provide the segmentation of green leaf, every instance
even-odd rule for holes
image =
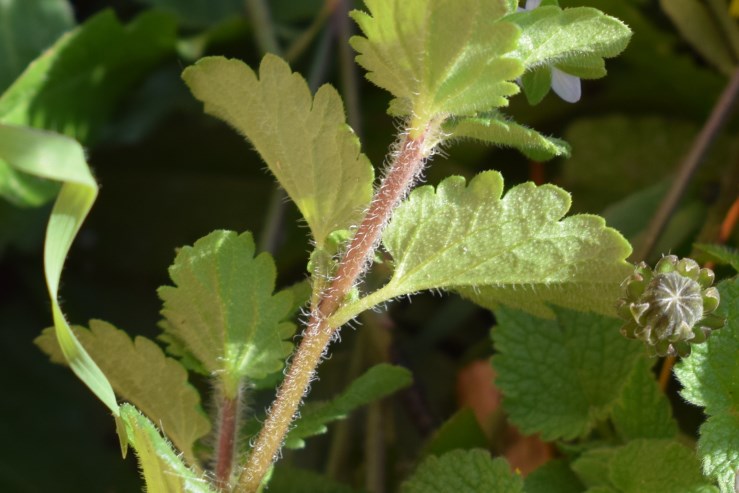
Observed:
[[[672,415],[670,402],[658,385],[651,368],[654,362],[645,358],[639,358],[636,362],[631,374],[624,387],[619,400],[614,407],[611,418],[615,428],[619,435],[626,441],[642,438],[675,438],[678,434],[678,426]]]
[[[616,490],[623,493],[657,492],[664,493],[712,493],[718,490],[704,478],[700,471],[700,463],[692,450],[675,441],[663,440],[635,440],[620,448],[613,456],[609,465],[609,476]]]
[[[552,80],[552,71],[550,65],[541,65],[531,70],[527,71],[521,78],[521,82],[525,96],[530,105],[535,105],[542,101],[546,95],[550,92]]]
[[[695,244],[694,247],[700,251],[705,252],[710,258],[713,261],[720,264],[728,264],[735,270],[739,272],[739,250],[725,245],[707,244]]]
[[[481,492],[490,493],[518,493],[523,491],[523,481],[521,477],[511,472],[508,463],[502,458],[492,459],[487,451],[477,449],[473,450],[456,450],[439,457],[433,455],[426,458],[408,480],[401,485],[400,493],[477,493]]]
[[[367,78],[397,98],[391,105],[391,112],[397,116],[412,115],[411,129],[426,124],[437,116],[469,115],[507,105],[507,98],[519,91],[518,86],[512,81],[524,71],[519,61],[506,55],[515,48],[519,30],[511,23],[499,20],[510,7],[500,0],[463,0],[452,2],[441,0],[366,0],[365,4],[370,12],[353,11],[351,15],[366,37],[355,36],[349,41],[358,53],[357,62],[368,71]]]
[[[525,493],[580,493],[584,490],[584,486],[570,468],[567,462],[560,459],[556,459],[548,462],[525,477],[524,486]]]
[[[545,161],[558,156],[568,157],[570,153],[569,144],[559,139],[546,137],[534,130],[507,119],[501,113],[493,113],[489,115],[449,120],[444,126],[444,131],[448,134],[450,139],[470,138],[482,141],[497,146],[514,147],[531,159],[539,161]]]
[[[583,437],[599,422],[607,418],[617,402],[637,360],[643,353],[642,347],[633,341],[627,340],[619,333],[620,321],[591,313],[584,313],[555,308],[556,320],[539,319],[525,313],[503,307],[495,312],[498,325],[491,331],[496,351],[492,363],[498,373],[496,383],[504,395],[503,404],[512,422],[526,434],[540,433],[545,441]]]
[[[713,333],[706,343],[694,346],[690,356],[682,360],[677,366],[675,372],[683,387],[681,395],[690,402],[696,405],[705,407],[705,412],[709,417],[708,421],[702,425],[698,444],[699,452],[703,461],[704,473],[718,480],[722,492],[732,492],[739,463],[739,421],[737,417],[739,412],[739,339],[739,279],[735,278],[718,284],[721,301],[716,313],[727,318],[727,326]]]
[[[702,2],[695,0],[660,0],[660,5],[662,9],[670,18],[685,39],[709,62],[727,76],[732,74],[736,64],[730,45],[722,35],[721,26],[717,23],[708,7]]]
[[[333,325],[343,323],[358,312],[390,299],[428,289],[456,289],[485,307],[502,302],[543,315],[553,314],[545,303],[552,303],[610,314],[615,313],[614,302],[620,294],[619,284],[634,269],[624,260],[630,253],[630,246],[615,230],[605,227],[604,221],[596,216],[581,215],[561,219],[570,207],[570,197],[566,192],[552,185],[537,186],[527,183],[513,187],[502,199],[503,180],[499,172],[487,171],[476,176],[467,187],[463,177],[450,177],[441,182],[436,189],[428,185],[414,190],[406,201],[398,207],[383,236],[383,243],[394,259],[394,271],[391,280],[382,288],[355,303],[346,305],[329,321]]]
[[[626,48],[632,33],[630,29],[620,20],[606,15],[599,10],[587,7],[581,7],[562,10],[556,6],[542,6],[533,10],[515,13],[505,19],[516,24],[522,29],[521,37],[514,55],[523,62],[527,70],[543,64],[569,63],[578,58],[585,58],[584,64],[594,66],[593,57],[608,58],[616,56]]]
[[[118,415],[119,409],[112,387],[105,376],[76,338],[65,319],[58,301],[58,289],[64,261],[84,219],[87,215],[96,197],[98,189],[85,160],[84,150],[77,142],[61,135],[29,128],[0,124],[0,160],[19,172],[63,183],[51,213],[46,233],[44,252],[44,273],[50,299],[56,336],[62,351],[72,370],[114,414]]]
[[[234,397],[243,378],[259,379],[282,368],[284,360],[291,351],[292,345],[288,340],[296,330],[294,324],[282,320],[289,315],[292,301],[287,290],[273,295],[276,273],[271,255],[263,253],[255,257],[255,245],[250,233],[239,234],[229,231],[215,231],[190,246],[181,248],[168,272],[176,287],[164,286],[157,291],[164,303],[162,313],[166,320],[162,324],[164,331],[183,343],[188,350],[208,371],[222,382],[226,396]]]
[[[481,428],[473,411],[469,408],[465,407],[456,413],[446,421],[442,425],[435,433],[424,448],[422,456],[431,455],[439,456],[444,454],[453,450],[462,449],[487,448],[489,444],[484,432]]]
[[[146,485],[146,492],[151,493],[215,493],[215,489],[211,488],[207,479],[187,467],[171,446],[161,435],[153,423],[139,412],[136,408],[128,404],[123,404],[120,409],[122,419],[125,425],[125,438],[121,437],[122,440],[128,440],[135,449]]]
[[[334,230],[347,229],[359,221],[372,195],[373,169],[367,157],[361,153],[358,139],[345,122],[343,103],[337,92],[328,85],[322,86],[313,98],[304,79],[298,74],[292,72],[286,62],[273,55],[266,55],[260,64],[259,78],[244,62],[216,57],[203,58],[183,72],[183,77],[196,98],[205,103],[205,111],[227,122],[251,142],[306,219],[318,248],[322,249],[327,237]]]
[[[72,10],[67,0],[11,0],[4,2],[0,12],[0,23],[3,41],[0,45],[0,59],[4,61],[0,66],[0,93],[5,90],[27,65],[54,42],[60,35],[74,26],[74,18]]]
[[[118,395],[125,400],[129,401],[165,430],[167,435],[189,463],[197,464],[193,449],[194,442],[210,432],[210,424],[200,405],[200,397],[196,389],[189,384],[187,372],[176,360],[166,357],[160,348],[151,340],[138,336],[133,342],[125,332],[103,321],[91,320],[90,330],[78,326],[74,327],[75,334],[91,356],[96,360]],[[46,329],[34,342],[57,363],[66,363],[57,342],[52,329]]]
[[[572,464],[572,468],[579,478],[588,488],[587,492],[596,491],[597,488],[604,488],[604,491],[613,491],[609,476],[609,469],[611,461],[618,449],[607,447],[599,447],[587,451],[578,457]]]
[[[411,384],[412,378],[410,372],[402,367],[385,364],[378,364],[353,381],[345,391],[330,401],[319,403],[309,403],[301,409],[300,417],[295,422],[285,440],[285,448],[301,448],[305,447],[304,438],[325,433],[327,429],[326,425],[330,422],[345,418],[352,410],[389,395]]]
[[[283,466],[277,466],[274,471],[265,491],[271,493],[303,493],[307,492],[314,493],[356,493],[356,490],[344,484],[335,481],[323,475],[318,474],[312,471]]]
[[[32,64],[0,98],[0,122],[56,130],[81,141],[89,141],[113,112],[121,98],[142,76],[150,71],[165,55],[173,53],[176,40],[176,28],[174,20],[166,14],[151,12],[143,14],[126,26],[121,25],[111,10],[96,15],[74,30],[66,34]]]

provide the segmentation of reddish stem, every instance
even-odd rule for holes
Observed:
[[[217,442],[216,449],[216,464],[215,468],[216,484],[219,488],[228,491],[235,455],[237,426],[239,415],[240,399],[238,394],[235,398],[224,397],[219,412],[219,421]]]

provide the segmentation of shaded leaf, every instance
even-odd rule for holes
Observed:
[[[197,28],[207,27],[224,21],[230,18],[244,15],[244,2],[241,0],[138,0],[139,2],[148,4],[152,7],[175,14],[180,22],[182,24],[188,27]]]
[[[434,434],[424,448],[422,456],[431,455],[439,456],[444,454],[453,450],[462,449],[467,450],[477,448],[487,448],[489,444],[484,432],[478,422],[474,412],[469,407],[465,407],[457,412],[450,418],[444,422]]]
[[[391,105],[391,113],[397,116],[412,115],[415,122],[425,125],[436,116],[467,115],[507,105],[507,98],[518,92],[518,87],[511,81],[522,74],[522,65],[516,60],[506,56],[516,45],[519,30],[510,23],[499,20],[510,8],[503,1],[469,0],[450,2],[439,0],[369,0],[364,2],[370,13],[355,11],[350,14],[364,33],[364,37],[356,36],[349,41],[358,53],[357,62],[368,71],[367,78],[380,87],[389,91],[396,99]]]
[[[615,429],[624,441],[645,438],[663,439],[676,438],[678,434],[678,426],[672,415],[671,405],[665,394],[659,387],[651,368],[654,361],[640,358],[636,361],[631,375],[626,382],[619,400],[614,407],[611,418]]]
[[[168,442],[164,439],[151,421],[144,416],[134,407],[124,403],[121,407],[121,418],[125,424],[125,431],[119,429],[119,434],[125,433],[126,437],[120,439],[129,441],[135,449],[146,485],[147,493],[215,493],[215,489],[211,488],[206,479],[186,466]]]
[[[496,351],[491,363],[499,374],[496,383],[504,395],[503,404],[512,422],[526,434],[540,433],[543,440],[570,439],[586,436],[599,421],[608,417],[627,383],[636,360],[644,353],[639,343],[625,339],[619,332],[621,321],[591,313],[584,313],[555,308],[556,320],[542,320],[525,313],[501,307],[496,312],[497,326],[491,331]]]
[[[352,410],[389,395],[411,384],[412,378],[410,372],[404,368],[383,363],[375,366],[353,381],[346,390],[330,401],[321,403],[310,403],[301,408],[301,414],[288,434],[285,440],[285,446],[289,448],[301,448],[305,446],[304,439],[311,436],[325,433],[327,429],[326,425],[330,422],[345,418]]]
[[[675,373],[683,387],[681,395],[693,404],[704,407],[709,420],[701,426],[698,447],[703,463],[704,473],[718,481],[722,492],[733,492],[737,468],[739,470],[739,439],[737,414],[739,416],[739,361],[736,356],[739,352],[739,279],[735,278],[720,283],[718,287],[721,297],[721,302],[716,312],[727,319],[727,325],[713,333],[706,343],[694,346],[690,356],[684,359],[677,365]]]
[[[133,342],[126,333],[103,321],[91,320],[89,330],[76,325],[74,332],[89,354],[97,361],[116,392],[122,399],[129,401],[165,430],[168,437],[191,464],[197,463],[192,449],[196,440],[206,435],[210,430],[210,424],[200,405],[200,397],[196,389],[189,384],[187,372],[176,360],[166,357],[160,348],[150,340],[138,335]],[[46,329],[34,342],[57,363],[66,363],[57,342],[52,329]]]
[[[492,459],[486,450],[475,449],[471,450],[455,450],[439,457],[432,455],[427,457],[410,477],[401,487],[400,493],[476,493],[480,492],[493,493],[515,493],[523,491],[523,481],[521,477],[511,472],[507,462],[501,458]]]
[[[292,72],[286,62],[273,55],[266,55],[260,64],[259,78],[244,62],[216,57],[203,58],[183,72],[183,77],[196,98],[205,103],[205,111],[227,122],[251,142],[306,219],[317,245],[320,250],[329,234],[336,230],[349,228],[360,220],[372,194],[373,170],[366,156],[360,153],[359,141],[351,129],[346,125],[341,98],[332,87],[324,84],[312,98],[306,81],[300,75]]]
[[[4,61],[0,66],[0,93],[6,89],[12,82],[26,67],[33,60],[45,49],[49,47],[61,34],[73,27],[75,23],[72,10],[67,0],[11,0],[3,3],[0,13],[0,27],[2,25],[3,41],[0,45],[0,59]]]
[[[295,331],[294,324],[284,321],[291,309],[292,299],[287,290],[273,295],[276,273],[271,255],[263,253],[255,257],[255,245],[250,233],[239,234],[229,231],[216,231],[188,246],[181,248],[168,272],[176,286],[163,286],[157,291],[164,304],[162,313],[165,318],[162,326],[166,333],[182,343],[209,373],[221,381],[228,396],[235,396],[242,378],[259,379],[282,368],[285,359],[292,349],[289,339]]]
[[[277,466],[274,471],[266,489],[270,493],[302,493],[306,492],[315,493],[358,493],[356,490],[344,484],[335,481],[325,476],[312,471],[283,466]]]
[[[715,262],[722,264],[728,264],[735,270],[739,272],[739,250],[726,245],[706,244],[697,244],[693,246],[700,251],[704,252]]]
[[[525,478],[524,489],[525,493],[580,493],[584,490],[584,486],[575,474],[570,468],[567,462],[560,459],[556,459],[548,462],[534,471]]]

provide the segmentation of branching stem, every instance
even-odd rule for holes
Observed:
[[[255,493],[272,463],[277,457],[286,435],[323,355],[338,328],[327,323],[327,318],[339,308],[348,293],[369,266],[382,232],[394,209],[406,194],[420,175],[426,161],[433,149],[426,145],[427,137],[435,134],[437,130],[429,125],[414,137],[409,134],[405,135],[383,180],[372,200],[370,207],[339,264],[335,277],[312,313],[303,336],[302,342],[294,354],[289,369],[272,405],[262,429],[255,442],[245,468],[239,478],[236,492]]]

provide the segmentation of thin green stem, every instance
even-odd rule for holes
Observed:
[[[249,17],[251,19],[257,43],[262,53],[273,53],[279,55],[281,54],[281,50],[277,41],[267,2],[263,0],[246,0],[245,6]]]
[[[712,143],[723,127],[733,107],[739,91],[739,67],[733,73],[728,83],[714,107],[710,115],[681,164],[676,177],[671,187],[651,221],[646,231],[644,239],[635,252],[634,259],[644,259],[648,258],[681,199],[692,177],[705,156]]]
[[[291,62],[297,59],[305,52],[321,29],[336,7],[338,0],[326,0],[323,6],[308,28],[304,30],[292,44],[288,48],[285,53],[285,60]]]
[[[339,265],[331,286],[326,290],[316,310],[312,312],[300,345],[295,353],[284,380],[269,411],[267,418],[238,481],[237,492],[255,493],[278,454],[291,423],[314,375],[316,369],[338,327],[327,324],[327,318],[337,310],[359,278],[368,268],[382,232],[395,208],[416,181],[433,149],[426,146],[426,136],[435,135],[438,129],[427,126],[423,129],[415,129],[415,136],[407,133],[401,143],[387,172],[346,252]]]

